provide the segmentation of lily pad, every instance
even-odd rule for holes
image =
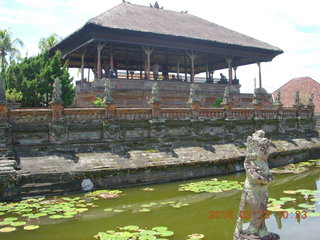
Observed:
[[[14,227],[22,226],[26,224],[26,222],[21,221],[19,222],[12,222],[10,225]]]
[[[203,239],[204,238],[204,234],[192,234],[188,235],[189,239]]]
[[[29,230],[27,231],[35,230],[39,228],[39,225],[27,225],[29,226],[24,226],[24,230]]]
[[[0,232],[4,233],[11,232],[15,231],[17,229],[14,227],[3,227],[5,228],[0,228]]]
[[[142,213],[148,212],[152,211],[151,210],[147,208],[143,208],[138,210],[140,211],[138,212],[144,212]]]

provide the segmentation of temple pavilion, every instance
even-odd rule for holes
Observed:
[[[87,21],[85,25],[67,37],[49,50],[52,55],[56,50],[62,51],[63,61],[67,61],[69,68],[81,68],[81,79],[76,82],[77,94],[74,105],[83,106],[92,106],[92,101],[103,95],[103,78],[111,79],[113,91],[113,98],[120,107],[146,106],[148,94],[154,81],[158,82],[160,95],[165,106],[180,106],[185,105],[191,83],[197,83],[203,97],[201,101],[204,106],[209,106],[215,98],[222,95],[226,86],[231,87],[236,93],[240,86],[239,81],[236,76],[236,69],[241,66],[256,63],[260,73],[260,63],[271,61],[276,56],[284,52],[281,49],[253,38],[184,12],[178,12],[164,9],[156,3],[149,6],[144,6],[123,2],[115,7]],[[228,75],[224,81],[213,78],[213,72],[221,69],[228,69]],[[195,75],[203,72],[203,78],[197,79]],[[261,75],[259,73],[259,88],[262,88]],[[240,105],[246,101],[243,95],[243,101]]]

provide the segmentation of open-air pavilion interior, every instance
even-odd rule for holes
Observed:
[[[93,71],[95,80],[105,77],[154,80],[152,65],[157,64],[159,72],[158,80],[170,80],[174,74],[175,80],[195,82],[194,75],[200,73],[205,73],[207,83],[213,83],[212,75],[215,70],[228,69],[228,85],[235,83],[237,67],[254,63],[258,63],[270,61],[277,55],[282,53],[281,49],[234,31],[228,29],[184,12],[177,12],[160,8],[158,4],[151,6],[141,6],[125,2],[88,21],[84,26],[67,37],[51,49],[52,55],[57,49],[62,52],[64,61],[68,61],[68,68],[81,68],[81,83],[89,81],[85,68]],[[116,70],[120,74],[115,74]]]

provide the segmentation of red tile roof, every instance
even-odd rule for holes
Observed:
[[[294,103],[295,94],[298,89],[300,92],[300,97],[303,103],[307,104],[310,96],[313,92],[314,96],[315,112],[320,112],[320,83],[309,77],[298,77],[300,78],[295,78],[291,80],[285,84],[277,90],[272,93],[273,99],[277,98],[276,97],[277,91],[280,90],[281,98],[282,104],[283,102],[284,107],[291,107]]]

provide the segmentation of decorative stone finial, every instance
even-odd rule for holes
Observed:
[[[152,104],[158,102],[159,102],[159,90],[158,83],[153,83],[151,93],[151,97],[149,103]]]
[[[105,79],[104,82],[104,95],[103,102],[105,105],[110,104],[114,101],[113,100],[111,94],[111,83],[109,79]]]
[[[244,167],[246,171],[246,178],[241,198],[236,229],[234,235],[234,240],[276,240],[281,238],[277,234],[269,232],[266,227],[265,222],[267,212],[268,194],[267,185],[274,179],[269,171],[268,163],[269,151],[271,141],[265,137],[265,132],[262,130],[257,130],[252,136],[248,136],[246,146],[247,144],[247,155],[244,163]],[[247,229],[243,231],[243,215],[245,211],[250,212],[250,223]]]
[[[277,94],[276,98],[275,103],[279,105],[282,104],[281,99],[281,94],[279,89],[277,92]]]
[[[309,98],[309,100],[307,106],[310,107],[314,107],[315,106],[314,101],[314,94],[312,93]]]
[[[252,103],[253,105],[257,105],[261,103],[260,102],[259,100],[256,92],[253,93],[253,98]]]
[[[8,102],[6,100],[6,94],[5,96],[6,90],[5,80],[0,77],[0,104],[4,104]]]
[[[62,93],[62,86],[59,78],[56,78],[53,84],[52,102],[53,103],[59,103],[63,102],[61,97]]]
[[[275,101],[273,102],[273,106],[278,107],[282,107],[283,105],[281,101],[281,94],[279,89],[277,92],[277,93]]]
[[[229,87],[225,87],[224,94],[223,98],[222,105],[226,105],[231,103],[230,94]]]
[[[197,90],[198,92],[198,86],[194,84],[191,84],[190,89],[189,98],[187,103],[192,104],[198,102],[200,102],[200,95],[199,97]]]
[[[300,92],[298,89],[295,94],[294,105],[292,106],[297,107],[303,107],[303,104],[300,97]]]

